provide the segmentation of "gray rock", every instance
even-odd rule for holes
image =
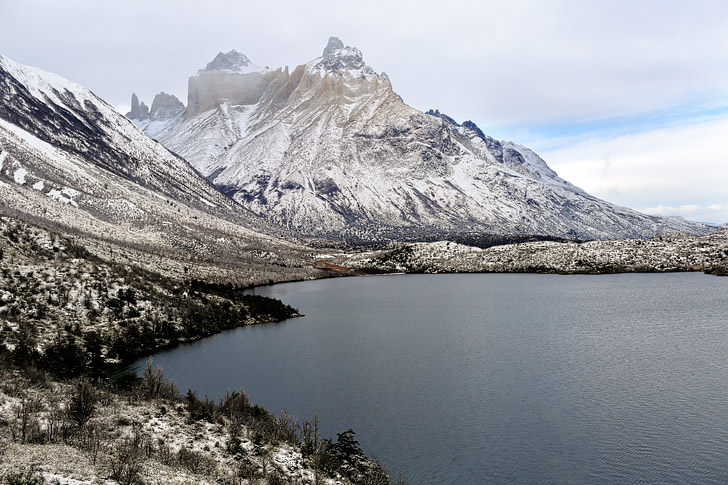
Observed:
[[[323,58],[317,67],[322,67],[328,70],[353,70],[365,67],[362,54],[360,50],[356,48],[348,46],[344,46],[343,42],[337,37],[331,37],[323,52]]]
[[[143,120],[148,118],[148,108],[142,101],[141,105],[136,94],[133,92],[131,100],[131,111],[125,114],[127,118],[139,120]]]
[[[220,71],[229,71],[236,72],[245,67],[251,66],[251,62],[249,58],[243,54],[236,51],[236,50],[232,50],[226,53],[219,52],[215,58],[210,62],[207,65],[203,72]]]
[[[170,119],[185,111],[185,105],[175,96],[161,92],[156,95],[153,101],[149,117],[152,120]]]
[[[337,37],[330,37],[328,43],[323,52],[323,57],[324,59],[328,58],[332,55],[337,51],[344,48],[343,42]]]

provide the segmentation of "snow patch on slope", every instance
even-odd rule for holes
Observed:
[[[19,184],[25,184],[26,179],[26,175],[28,174],[27,170],[23,168],[18,168],[14,173],[13,177],[15,182]]]
[[[80,194],[75,189],[67,188],[62,189],[53,189],[49,191],[46,195],[51,198],[57,201],[61,202],[65,204],[69,204],[77,208],[79,207],[77,202],[73,198]]]

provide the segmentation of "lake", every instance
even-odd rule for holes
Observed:
[[[279,298],[307,315],[281,323],[240,328],[158,354],[153,359],[184,393],[189,388],[218,399],[227,390],[245,389],[253,401],[276,413],[285,408],[297,418],[319,415],[325,436],[353,428],[365,452],[376,455],[394,476],[402,473],[411,484],[552,483],[725,483],[728,479],[728,279],[694,273],[583,275],[491,274],[370,276],[285,284],[255,289],[257,294]]]

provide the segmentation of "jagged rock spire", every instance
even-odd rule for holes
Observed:
[[[329,37],[328,43],[323,52],[322,57],[325,59],[329,57],[336,51],[344,48],[343,42],[337,37]]]
[[[175,96],[161,92],[154,97],[149,116],[151,120],[166,119],[171,118],[181,113],[185,110],[185,105]]]
[[[316,67],[321,67],[330,70],[347,70],[360,69],[365,67],[362,54],[360,50],[356,48],[344,45],[342,41],[337,37],[330,37],[326,47],[323,52],[322,60],[318,63]]]
[[[133,92],[131,99],[131,111],[125,114],[127,118],[140,120],[147,119],[149,115],[149,111],[147,106],[142,102],[140,103],[137,95]]]

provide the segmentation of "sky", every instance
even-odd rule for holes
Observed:
[[[494,138],[514,141],[535,150],[562,177],[604,200],[653,214],[678,215],[705,222],[728,223],[728,3],[724,0],[604,0],[533,0],[491,1],[372,0],[365,2],[311,0],[303,1],[196,1],[0,0],[0,55],[62,75],[85,86],[122,111],[128,109],[132,91],[149,105],[158,91],[174,94],[186,103],[187,79],[221,52],[235,49],[246,54],[256,65],[295,67],[320,56],[330,36],[338,36],[345,44],[360,48],[368,65],[389,76],[397,93],[410,105],[421,110],[436,108],[460,122],[471,119]]]

